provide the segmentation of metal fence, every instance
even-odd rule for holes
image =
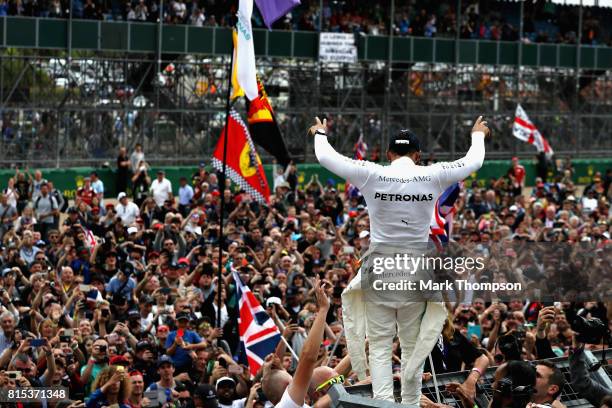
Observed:
[[[479,115],[486,115],[493,130],[493,140],[488,150],[488,158],[505,158],[511,155],[532,156],[536,150],[512,138],[511,127],[517,102],[521,103],[559,156],[584,157],[610,156],[612,152],[612,71],[483,65],[410,63],[361,62],[350,65],[321,65],[312,59],[258,59],[258,69],[277,115],[277,120],[291,152],[299,163],[314,161],[313,147],[305,134],[315,115],[325,115],[329,118],[336,148],[350,156],[360,133],[371,148],[383,149],[389,134],[408,126],[422,138],[425,151],[439,158],[456,157],[468,148],[470,123]],[[131,148],[137,143],[143,143],[148,160],[156,164],[180,164],[195,163],[209,158],[223,126],[229,58],[183,56],[158,62],[154,55],[103,54],[73,53],[69,60],[63,52],[49,51],[5,50],[0,56],[0,92],[2,127],[0,161],[3,166],[59,167],[100,164],[115,161],[119,145]],[[246,116],[243,101],[236,101],[236,108]]]

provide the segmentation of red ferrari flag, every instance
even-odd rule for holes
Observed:
[[[232,107],[228,121],[228,132],[224,127],[218,142],[213,154],[212,163],[215,168],[222,171],[223,167],[223,145],[227,134],[228,135],[227,156],[227,174],[231,180],[239,185],[256,200],[260,202],[267,202],[270,195],[270,191],[261,161],[256,151],[247,127],[240,117],[240,116]]]

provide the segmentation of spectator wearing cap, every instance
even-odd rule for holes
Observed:
[[[40,185],[40,193],[34,202],[34,209],[38,220],[37,227],[41,234],[43,240],[47,240],[48,231],[52,229],[56,229],[55,221],[59,214],[59,206],[54,197],[49,194],[48,184],[45,182]]]
[[[219,407],[224,408],[243,408],[245,404],[246,398],[238,399],[236,393],[236,382],[233,378],[226,376],[219,378],[216,382],[216,391],[218,402]]]
[[[135,352],[133,365],[134,369],[139,371],[142,374],[144,381],[146,387],[158,379],[157,373],[156,352],[156,346],[149,341],[144,340],[138,342],[134,348]]]
[[[167,403],[171,403],[175,398],[175,389],[179,383],[174,379],[175,367],[172,357],[163,354],[157,361],[157,369],[160,380],[149,385],[146,391],[156,391],[158,395],[158,401],[162,406]]]
[[[68,215],[64,221],[63,222],[63,226],[71,227],[73,225],[84,224],[84,223],[79,216],[79,212],[77,208],[75,207],[69,207],[67,210],[67,215]]]
[[[130,226],[135,222],[139,215],[140,210],[137,205],[129,200],[125,192],[120,192],[117,197],[117,199],[119,202],[116,207],[117,215],[121,220],[122,224],[126,227]]]
[[[207,347],[207,342],[203,339],[195,332],[187,329],[190,318],[189,312],[180,312],[176,314],[177,329],[170,332],[165,342],[165,346],[167,354],[172,357],[172,360],[178,372],[185,372],[191,367],[194,354],[193,351]]]
[[[162,170],[157,170],[157,177],[151,184],[150,190],[153,198],[158,206],[163,207],[165,200],[173,200],[172,186],[170,181],[165,177],[165,172]]]
[[[217,396],[215,390],[213,386],[209,384],[198,384],[195,389],[193,394],[194,408],[218,408],[219,404],[218,403]]]
[[[179,179],[179,189],[178,193],[179,197],[179,206],[178,208],[183,217],[187,217],[189,213],[191,204],[192,204],[192,200],[194,196],[194,191],[192,187],[188,184],[186,176]]]
[[[134,370],[129,373],[130,387],[130,393],[126,402],[130,408],[141,408],[145,406],[144,402],[144,393],[145,385],[143,375],[140,371]]]

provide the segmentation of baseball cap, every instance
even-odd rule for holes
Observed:
[[[400,155],[404,155],[413,152],[420,151],[420,142],[416,135],[412,131],[408,129],[401,129],[399,133],[395,135],[390,138],[388,150]]]
[[[122,355],[117,355],[110,358],[109,363],[110,365],[114,365],[129,366],[130,364],[128,360]]]
[[[177,263],[179,266],[184,265],[189,266],[189,260],[185,257],[183,257],[178,259]]]
[[[4,277],[10,273],[13,273],[13,270],[10,268],[4,268],[2,271],[2,277]]]
[[[202,400],[204,408],[218,408],[218,402],[215,387],[209,384],[198,384],[194,391],[193,396]]]
[[[135,233],[139,232],[138,231],[138,228],[134,227],[129,227],[127,230],[128,235]]]
[[[164,364],[170,364],[174,366],[174,364],[172,358],[167,355],[162,355],[157,361],[157,366],[158,368],[162,366]]]
[[[153,349],[153,345],[150,342],[146,341],[139,341],[136,345],[135,349],[136,351],[136,352],[144,350],[151,350]]]
[[[127,196],[125,192],[120,192],[117,197],[117,200],[121,200],[123,198]]]
[[[217,389],[222,383],[228,383],[228,382],[235,386],[236,384],[235,380],[230,377],[225,376],[220,378],[216,381],[216,385]]]
[[[190,320],[191,317],[189,313],[187,312],[180,312],[176,314],[176,320]]]

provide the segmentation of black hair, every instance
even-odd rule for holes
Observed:
[[[537,363],[538,364],[546,367],[552,370],[552,372],[547,382],[551,385],[557,385],[559,389],[557,393],[552,396],[555,400],[561,393],[565,382],[565,378],[561,370],[553,363],[546,360],[544,360]]]

